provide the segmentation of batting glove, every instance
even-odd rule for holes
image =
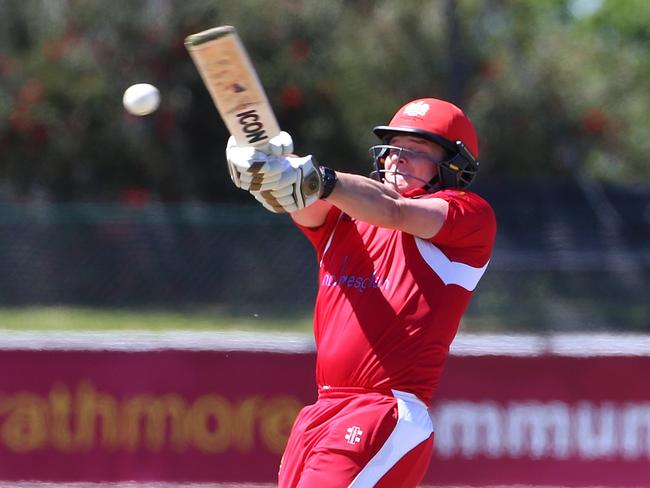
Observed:
[[[287,164],[283,157],[293,153],[293,142],[291,136],[283,130],[280,134],[270,139],[266,145],[261,147],[245,146],[238,146],[233,136],[228,139],[226,150],[227,165],[231,179],[236,187],[248,190],[261,191],[269,188],[280,180]]]
[[[309,155],[304,157],[287,157],[283,159],[287,164],[279,179],[274,184],[267,184],[268,189],[250,192],[264,207],[275,213],[290,213],[311,205],[321,197],[323,185],[321,169],[313,156]]]

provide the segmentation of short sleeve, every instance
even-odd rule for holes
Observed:
[[[324,249],[338,221],[342,211],[333,206],[332,206],[327,215],[324,223],[318,227],[309,227],[303,226],[294,222],[296,226],[307,238],[320,256]]]
[[[496,235],[496,219],[493,209],[484,199],[474,193],[456,190],[447,190],[433,194],[437,198],[442,198],[448,202],[449,208],[445,222],[439,232],[430,239],[432,243],[448,250],[461,249],[465,252],[469,251],[474,257],[475,265],[482,265],[489,259]]]

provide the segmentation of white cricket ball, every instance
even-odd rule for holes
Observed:
[[[123,97],[123,105],[128,112],[134,115],[141,116],[147,115],[155,111],[158,107],[160,103],[160,94],[158,89],[153,85],[146,83],[139,83],[131,86],[125,90]]]

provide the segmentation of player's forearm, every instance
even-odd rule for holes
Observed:
[[[308,227],[318,227],[324,223],[329,209],[333,205],[354,218],[383,227],[397,227],[397,222],[399,218],[399,209],[398,202],[401,197],[398,193],[379,182],[359,175],[337,172],[337,182],[333,192],[326,200],[320,200],[305,208],[291,213],[291,217],[296,223]]]
[[[400,212],[400,202],[402,198],[397,192],[378,181],[363,176],[347,173],[337,172],[337,183],[332,193],[326,200],[354,218],[382,227],[399,228]]]

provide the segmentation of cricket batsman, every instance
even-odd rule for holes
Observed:
[[[416,487],[427,471],[434,443],[434,429],[428,410],[461,318],[478,283],[487,268],[496,234],[495,214],[486,200],[467,190],[479,170],[477,134],[470,120],[458,106],[440,99],[426,98],[409,102],[397,111],[388,124],[373,128],[381,143],[370,148],[375,167],[370,177],[342,172],[318,164],[314,156],[293,157],[291,137],[285,132],[274,138],[265,152],[229,142],[226,152],[231,176],[237,186],[248,191],[271,212],[288,213],[315,249],[320,272],[313,324],[317,354],[316,375],[318,401],[302,409],[294,423],[279,470],[280,488]]]

